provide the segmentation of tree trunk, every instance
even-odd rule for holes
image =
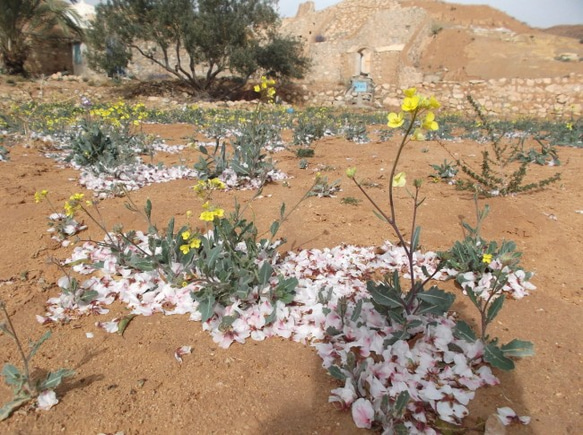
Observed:
[[[25,63],[28,56],[27,50],[24,49],[20,50],[15,50],[7,51],[3,50],[1,57],[7,74],[12,75],[16,75],[27,76],[27,73],[25,69]]]

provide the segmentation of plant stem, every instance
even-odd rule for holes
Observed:
[[[32,387],[29,368],[28,362],[28,358],[26,356],[22,347],[21,342],[17,335],[17,334],[10,317],[8,313],[4,302],[0,302],[0,307],[3,312],[9,327],[14,340],[17,346],[24,365],[24,375],[26,382],[26,387],[29,393],[32,394],[34,393],[34,388]]]
[[[403,149],[412,130],[419,110],[417,108],[414,112],[407,130],[404,135],[401,143],[398,150],[397,155],[393,164],[389,180],[389,200],[391,212],[392,222],[393,227],[396,219],[395,209],[393,195],[393,181],[398,163]]]

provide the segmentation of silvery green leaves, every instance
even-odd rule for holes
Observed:
[[[393,322],[400,324],[406,324],[407,314],[426,314],[443,315],[447,312],[455,300],[455,296],[442,290],[434,286],[427,290],[423,290],[418,282],[416,288],[407,293],[403,293],[401,287],[399,274],[395,270],[392,275],[379,284],[372,281],[367,281],[367,289],[371,295],[373,304],[379,313],[383,314]]]
[[[215,303],[225,306],[229,305],[234,297],[244,302],[249,301],[253,293],[267,294],[274,303],[277,299],[287,304],[292,300],[298,281],[294,278],[284,278],[275,274],[272,264],[277,256],[276,246],[266,239],[258,240],[257,229],[253,222],[249,222],[241,216],[238,205],[228,218],[215,219],[212,232],[201,238],[201,245],[196,257],[196,270],[202,284],[200,289],[191,293],[192,298],[198,302],[203,322],[213,316]],[[274,234],[277,230],[277,226],[271,226]]]
[[[6,322],[0,324],[0,330],[14,341],[18,348],[22,361],[23,367],[22,371],[12,364],[8,363],[5,364],[0,375],[4,377],[5,383],[13,389],[13,398],[0,409],[0,421],[4,420],[9,417],[13,412],[35,399],[37,399],[37,408],[49,410],[58,401],[53,390],[61,384],[64,378],[74,375],[73,371],[65,369],[60,369],[54,372],[48,372],[44,379],[32,379],[29,369],[29,364],[42,344],[51,336],[51,332],[47,331],[38,341],[29,343],[30,348],[27,355],[25,352],[16,332],[3,302],[0,302],[0,308],[3,312]]]
[[[266,180],[268,173],[274,170],[275,166],[265,153],[267,149],[280,141],[280,131],[273,125],[261,122],[261,113],[256,111],[256,118],[249,123],[242,123],[238,128],[230,142],[233,150],[232,154],[227,154],[227,142],[218,138],[211,153],[206,146],[202,145],[198,148],[202,155],[194,166],[202,179],[209,179],[221,176],[228,169],[232,170],[237,177],[246,177],[250,179]]]
[[[145,136],[130,134],[126,129],[95,120],[81,120],[76,131],[71,132],[68,145],[69,153],[65,161],[71,161],[77,165],[89,169],[96,174],[103,173],[110,173],[120,166],[138,162],[137,155],[151,153],[149,142]]]
[[[487,336],[483,341],[484,343],[484,360],[492,366],[505,371],[513,370],[515,368],[514,361],[510,358],[522,358],[534,355],[534,347],[531,342],[515,339],[504,345],[498,345],[498,339],[489,340]],[[481,339],[476,336],[472,327],[463,321],[458,320],[454,329],[454,336],[470,343],[473,343]]]

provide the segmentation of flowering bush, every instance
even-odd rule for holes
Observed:
[[[498,383],[489,366],[510,370],[515,367],[510,357],[532,356],[532,344],[515,340],[501,347],[486,335],[486,327],[501,310],[504,299],[502,292],[522,294],[532,287],[528,282],[531,276],[517,268],[519,255],[511,242],[506,242],[499,248],[495,242],[485,243],[479,236],[479,230],[465,226],[472,231],[471,237],[455,244],[451,251],[432,267],[418,266],[420,227],[416,225],[418,210],[424,199],[419,197],[422,180],[413,181],[414,191],[409,193],[413,201],[412,231],[409,241],[403,236],[396,217],[393,190],[407,185],[406,173],[397,171],[402,150],[409,141],[425,140],[426,132],[439,130],[433,111],[441,106],[433,97],[423,97],[413,88],[405,90],[400,113],[390,113],[387,118],[389,128],[406,127],[391,171],[389,193],[389,211],[385,212],[366,192],[356,179],[356,168],[348,169],[347,174],[375,207],[377,215],[389,225],[399,240],[406,264],[404,277],[410,282],[404,286],[398,269],[386,275],[382,282],[368,281],[369,300],[341,299],[335,310],[329,314],[328,338],[323,358],[331,374],[344,382],[344,387],[335,390],[331,399],[351,409],[356,425],[363,428],[380,426],[388,433],[436,433],[434,429],[444,424],[459,425],[468,412],[466,407],[478,387]],[[479,340],[467,324],[452,317],[447,313],[456,297],[435,286],[425,289],[429,281],[442,273],[454,275],[482,316],[482,333]],[[362,327],[371,323],[375,325],[374,334]],[[479,215],[478,229],[485,214]]]
[[[133,133],[133,129],[138,126],[145,117],[144,106],[140,104],[128,107],[123,101],[106,108],[92,108],[89,100],[85,98],[82,102],[83,106],[89,110],[87,114],[71,132],[68,139],[69,154],[66,159],[82,167],[88,168],[95,173],[110,173],[115,171],[119,166],[137,163],[136,156],[140,154],[152,153],[151,145],[145,135]]]
[[[245,120],[234,134],[234,138],[231,142],[233,154],[228,156],[227,149],[227,144],[224,140],[220,141],[221,135],[216,136],[216,142],[212,155],[206,146],[202,145],[198,148],[203,155],[195,166],[201,178],[208,179],[218,177],[226,181],[230,178],[241,179],[236,181],[236,185],[240,185],[249,180],[259,180],[259,186],[281,176],[275,169],[274,164],[267,157],[266,150],[270,148],[273,150],[281,140],[279,130],[269,123],[264,122],[262,106],[262,102],[272,103],[276,93],[274,80],[262,76],[260,84],[254,86],[254,91],[261,95],[251,120]]]

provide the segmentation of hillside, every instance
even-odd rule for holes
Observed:
[[[376,83],[405,82],[404,77],[415,77],[420,81],[438,81],[442,80],[461,81],[474,79],[525,78],[559,77],[572,73],[583,73],[583,46],[577,38],[569,37],[575,29],[544,30],[532,28],[500,11],[484,5],[459,5],[433,0],[346,0],[320,11],[315,11],[312,1],[301,4],[296,17],[284,20],[283,29],[307,42],[307,49],[313,58],[315,67],[308,81],[341,83],[359,72],[369,73]]]
[[[559,25],[548,28],[542,30],[547,33],[559,36],[573,38],[579,41],[583,41],[583,25]]]

